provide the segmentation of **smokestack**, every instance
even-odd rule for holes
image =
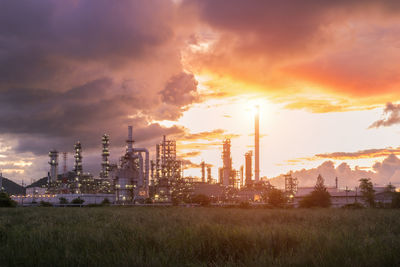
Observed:
[[[133,142],[132,126],[128,126],[128,133],[127,148],[127,153],[132,153],[133,151],[133,144],[134,140]]]
[[[205,163],[203,160],[201,163],[201,180],[204,184],[206,182],[205,173]]]
[[[251,184],[252,180],[252,155],[253,155],[252,151],[248,151],[245,155],[245,183],[248,187]]]
[[[259,172],[260,174],[259,165],[259,107],[257,104],[256,108],[255,121],[255,182],[259,182]]]

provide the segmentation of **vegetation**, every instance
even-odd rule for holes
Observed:
[[[0,266],[400,266],[398,254],[400,247],[400,210],[378,209],[361,209],[357,210],[337,209],[291,209],[287,210],[222,208],[202,207],[195,208],[175,207],[100,207],[95,209],[33,208],[0,209]]]
[[[17,203],[11,199],[9,195],[5,192],[0,192],[0,207],[16,207]]]
[[[101,205],[110,205],[111,203],[109,199],[107,198],[105,198],[101,203]]]
[[[371,178],[363,178],[359,180],[360,182],[360,183],[359,187],[363,198],[366,204],[370,207],[375,207],[375,190],[373,189],[373,185],[370,179]]]
[[[299,203],[300,207],[306,208],[315,207],[330,207],[331,205],[330,195],[325,186],[323,177],[320,175],[317,177],[317,181],[313,191],[308,195],[303,198]]]
[[[71,204],[82,204],[86,201],[85,200],[80,198],[80,197],[76,198],[71,201]]]
[[[65,198],[64,197],[60,197],[59,200],[59,204],[66,205],[64,204],[68,204],[68,200]]]
[[[43,200],[39,202],[39,206],[44,207],[52,207],[53,206],[50,202],[44,201]]]
[[[400,192],[393,192],[393,196],[391,206],[393,208],[400,208]]]
[[[275,188],[273,188],[269,190],[268,195],[268,204],[269,204],[274,207],[282,207],[286,205],[287,199],[283,191]]]
[[[202,206],[207,206],[209,205],[211,201],[209,197],[205,195],[201,194],[197,194],[199,195],[194,195],[192,198],[192,203],[199,204]]]

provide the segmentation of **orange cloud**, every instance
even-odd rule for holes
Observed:
[[[373,149],[363,150],[355,152],[339,152],[320,154],[318,154],[314,155],[318,158],[325,158],[343,160],[352,159],[371,158],[386,157],[393,154],[396,155],[400,155],[400,147],[396,148]]]
[[[393,1],[308,1],[304,2],[294,1],[279,2],[273,1],[256,1],[246,2],[233,0],[229,2],[214,0],[197,1],[197,13],[201,29],[196,36],[196,41],[204,44],[204,49],[190,50],[185,51],[185,61],[195,73],[213,76],[212,81],[206,85],[224,92],[238,94],[244,93],[243,89],[260,92],[268,96],[273,101],[286,104],[287,108],[294,109],[305,108],[313,112],[333,112],[375,108],[400,96],[400,43],[398,39],[400,32],[400,23],[399,10]],[[237,89],[234,85],[239,83],[247,86]]]

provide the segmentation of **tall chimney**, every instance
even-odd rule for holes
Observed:
[[[259,182],[259,172],[260,174],[259,165],[259,107],[257,104],[256,108],[255,121],[255,182]]]
[[[204,184],[206,181],[205,172],[205,168],[206,166],[204,161],[202,161],[200,165],[201,165],[201,180]]]
[[[127,153],[132,153],[133,151],[133,141],[134,143],[133,139],[132,128],[133,128],[132,126],[128,126],[128,132],[127,149]]]

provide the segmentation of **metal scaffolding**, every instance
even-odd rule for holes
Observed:
[[[100,177],[105,179],[109,177],[110,165],[109,159],[108,159],[110,155],[109,148],[109,135],[105,134],[102,137],[102,162],[101,164],[102,170],[100,174]]]
[[[163,179],[174,180],[180,178],[181,174],[181,161],[176,159],[176,142],[173,140],[167,140],[165,134],[161,143],[156,145],[156,167],[155,165],[156,179],[158,180]]]
[[[291,173],[284,175],[285,179],[285,192],[286,194],[289,198],[291,201],[297,192],[298,186],[298,181],[296,177],[293,177]]]
[[[74,152],[75,150],[74,159],[75,159],[74,166],[75,177],[74,184],[74,191],[75,193],[79,193],[80,191],[80,182],[82,178],[83,174],[82,161],[82,147],[80,142],[78,141],[74,146]]]

